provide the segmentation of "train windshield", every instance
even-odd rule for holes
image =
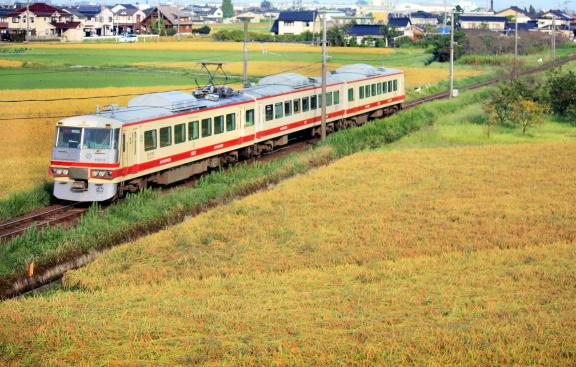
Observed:
[[[117,149],[119,138],[119,129],[93,128],[58,127],[56,146],[58,148],[71,148],[76,149],[80,148],[85,149]]]

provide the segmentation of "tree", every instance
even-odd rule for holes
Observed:
[[[380,29],[381,33],[384,37],[386,42],[386,47],[387,47],[391,44],[393,39],[399,35],[399,33],[392,27],[386,24],[383,24]]]
[[[263,0],[260,4],[260,8],[263,10],[268,10],[272,8],[272,4],[271,2],[267,0]]]
[[[518,125],[522,128],[522,134],[526,133],[527,129],[533,125],[543,123],[543,115],[546,109],[542,105],[534,101],[522,98],[516,103],[512,107],[512,111],[511,116],[512,122]]]
[[[166,30],[164,18],[160,18],[160,20],[156,19],[152,19],[151,24],[151,28],[152,34],[157,34],[161,35],[162,33],[166,34]]]
[[[333,27],[328,29],[327,30],[327,40],[330,45],[339,47],[346,46],[346,41],[345,37],[346,33],[346,29],[343,27]]]
[[[536,12],[535,8],[531,5],[529,7],[529,14],[531,15],[535,15],[536,13]]]
[[[576,111],[576,75],[572,70],[562,75],[560,72],[554,71],[550,76],[547,83],[547,98],[550,106],[554,113],[564,116],[566,116],[569,111]]]
[[[231,0],[222,0],[222,4],[221,6],[223,14],[223,18],[228,19],[226,18],[230,18],[234,16],[234,10],[233,5]]]

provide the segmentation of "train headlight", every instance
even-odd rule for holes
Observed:
[[[92,171],[92,175],[93,177],[102,178],[112,178],[113,174],[113,172],[109,170],[94,170]]]
[[[68,169],[62,169],[62,174],[64,175],[68,175],[69,171]]]
[[[61,175],[63,174],[63,170],[59,168],[58,167],[55,171],[55,172],[57,175]]]

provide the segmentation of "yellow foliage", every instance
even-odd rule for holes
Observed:
[[[0,68],[17,68],[22,66],[23,65],[23,61],[13,60],[0,59]]]

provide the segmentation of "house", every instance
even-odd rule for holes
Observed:
[[[362,44],[366,38],[377,39],[384,39],[385,37],[382,32],[382,25],[378,24],[353,24],[348,28],[347,33],[350,38],[355,38],[357,44]]]
[[[141,26],[141,22],[144,20],[145,14],[142,10],[132,5],[128,4],[120,4],[115,6],[111,9],[113,14],[112,25],[112,33],[117,34],[130,33],[139,32]]]
[[[438,25],[438,18],[436,15],[422,11],[418,11],[414,13],[411,13],[409,17],[410,19],[411,24],[421,26],[434,26]]]
[[[288,34],[293,35],[298,35],[307,31],[312,33],[319,32],[321,28],[320,23],[320,17],[317,11],[285,11],[280,13],[278,19],[276,19],[270,31],[278,35]]]
[[[64,12],[57,8],[47,4],[41,3],[35,3],[27,7],[20,7],[5,15],[8,21],[8,31],[13,32],[24,31],[28,30],[30,37],[47,38],[56,37],[56,28],[51,24],[54,22],[65,22]]]
[[[518,22],[517,27],[518,25],[518,31],[520,32],[537,31],[538,29],[538,24],[537,20],[530,20],[530,21],[523,23]],[[508,22],[506,26],[506,31],[509,32],[515,32],[516,27],[516,23],[514,22]]]
[[[406,17],[390,17],[388,18],[388,22],[387,24],[398,32],[404,33],[407,30],[409,30],[412,24],[410,18]]]
[[[201,6],[193,5],[191,10],[198,20],[203,23],[222,23],[223,19],[223,10],[219,7],[211,6],[205,5],[207,6]]]
[[[151,9],[141,23],[142,29],[149,33],[152,33],[152,25],[156,23],[159,15],[164,25],[165,29],[174,29],[178,33],[191,33],[193,25],[193,14],[189,11],[183,10],[175,6],[170,6],[162,5]]]
[[[570,27],[573,20],[573,17],[565,13],[560,10],[551,10],[543,13],[538,16],[538,29],[550,29],[554,23],[557,27],[563,25]]]
[[[358,24],[361,25],[369,24],[373,24],[374,20],[372,16],[349,16],[345,15],[347,16],[338,16],[332,17],[332,25],[335,26],[342,26]]]
[[[82,24],[80,21],[67,21],[65,22],[53,22],[51,23],[54,28],[55,35],[64,40],[69,41],[81,41],[84,35]]]
[[[459,20],[460,28],[466,30],[481,30],[504,31],[506,27],[506,23],[508,22],[508,17],[493,16],[471,15],[460,15]]]
[[[506,17],[513,20],[517,19],[518,23],[526,23],[532,20],[532,18],[529,13],[515,6],[510,7],[494,14],[497,16]]]
[[[111,9],[104,6],[96,5],[80,5],[74,8],[76,11],[84,16],[83,22],[85,35],[89,37],[92,36],[107,36],[113,34],[113,20],[114,14]]]

